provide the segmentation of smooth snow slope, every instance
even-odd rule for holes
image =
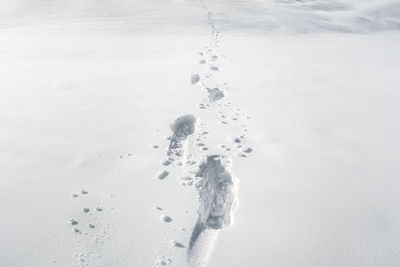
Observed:
[[[224,1],[96,1],[35,1],[0,1],[0,212],[2,221],[0,231],[0,266],[303,266],[396,266],[400,265],[399,161],[398,157],[400,128],[397,117],[399,113],[400,26],[400,5],[396,0],[342,1]]]

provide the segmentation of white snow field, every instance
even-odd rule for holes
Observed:
[[[2,0],[0,7],[0,266],[208,266],[212,267],[321,266],[400,266],[400,48],[400,2],[396,0],[269,0],[175,0]]]

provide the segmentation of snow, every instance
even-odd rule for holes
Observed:
[[[400,262],[399,166],[400,136],[399,112],[400,26],[400,4],[394,0],[238,1],[138,1],[74,1],[19,0],[0,2],[0,212],[2,220],[0,231],[0,261],[2,266],[347,266],[398,266]]]

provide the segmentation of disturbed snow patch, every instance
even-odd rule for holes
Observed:
[[[198,212],[199,216],[191,236],[189,247],[187,253],[189,266],[206,266],[210,255],[216,242],[219,230],[225,228],[231,224],[234,208],[237,202],[236,193],[236,187],[237,183],[233,174],[230,168],[231,162],[227,157],[219,155],[209,155],[199,167],[199,170],[196,176],[201,178],[198,185],[200,201],[200,207]]]
[[[168,155],[183,156],[184,150],[184,144],[187,137],[195,132],[196,124],[196,118],[192,115],[190,114],[179,117],[171,126],[171,130],[173,131],[173,134],[171,138],[169,147],[168,151]]]

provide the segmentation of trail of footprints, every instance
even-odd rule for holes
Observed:
[[[73,263],[70,263],[75,266],[85,266],[89,264],[89,258],[96,256],[97,257],[101,256],[100,250],[102,245],[109,237],[106,228],[107,230],[108,223],[104,223],[104,207],[100,205],[84,205],[78,210],[77,210],[74,217],[70,218],[68,222],[71,228],[72,232],[76,237],[75,242],[82,245],[80,252],[75,254]],[[85,203],[89,202],[90,195],[88,190],[82,188],[79,193],[72,193],[71,197],[77,201]],[[113,197],[114,195],[110,193],[109,197]],[[111,211],[113,208],[110,208]]]
[[[247,127],[246,122],[250,117],[242,113],[239,107],[232,105],[226,98],[230,88],[227,82],[218,82],[218,74],[223,68],[219,61],[226,56],[219,56],[217,52],[220,32],[215,27],[213,15],[207,8],[203,1],[201,2],[208,13],[208,21],[211,31],[210,44],[197,54],[199,66],[203,69],[202,73],[191,74],[190,81],[193,87],[198,87],[206,93],[206,97],[198,106],[198,112],[194,112],[197,116],[190,114],[184,115],[176,119],[171,126],[172,135],[168,137],[169,145],[165,158],[161,160],[160,164],[163,168],[156,174],[158,180],[172,179],[179,179],[182,186],[194,187],[198,193],[199,201],[198,217],[190,236],[189,244],[185,244],[177,240],[171,240],[171,246],[180,249],[185,249],[189,266],[206,266],[218,236],[219,231],[232,223],[234,209],[237,205],[237,179],[232,170],[232,162],[231,155],[240,158],[246,158],[253,152],[252,148],[246,145],[246,137]],[[220,153],[209,153],[210,148],[207,141],[215,127],[209,129],[209,124],[218,123],[223,127],[235,127],[239,129],[236,136],[227,136],[224,142],[219,144],[217,148],[212,148],[213,152],[218,148]],[[156,261],[155,266],[163,266],[171,264],[172,259],[164,256]],[[171,168],[178,169],[187,174],[179,177],[169,177]],[[160,221],[166,224],[174,224],[173,218],[162,213]],[[201,121],[200,117],[211,119],[216,121]],[[162,212],[164,208],[156,206],[157,211]]]
[[[75,218],[71,218],[69,221],[72,226],[75,226],[72,231],[78,234],[82,234],[82,232],[80,228],[77,227],[84,227],[81,225],[79,225],[79,223]],[[88,207],[82,207],[81,212],[84,213],[89,214],[91,211],[102,212],[103,210],[104,209],[98,206],[96,208],[92,209]],[[70,195],[74,198],[82,197],[89,194],[89,193],[87,190],[83,189],[80,192],[80,193],[81,194],[73,193]],[[96,227],[95,226],[93,223],[88,223],[87,226],[92,229]]]

